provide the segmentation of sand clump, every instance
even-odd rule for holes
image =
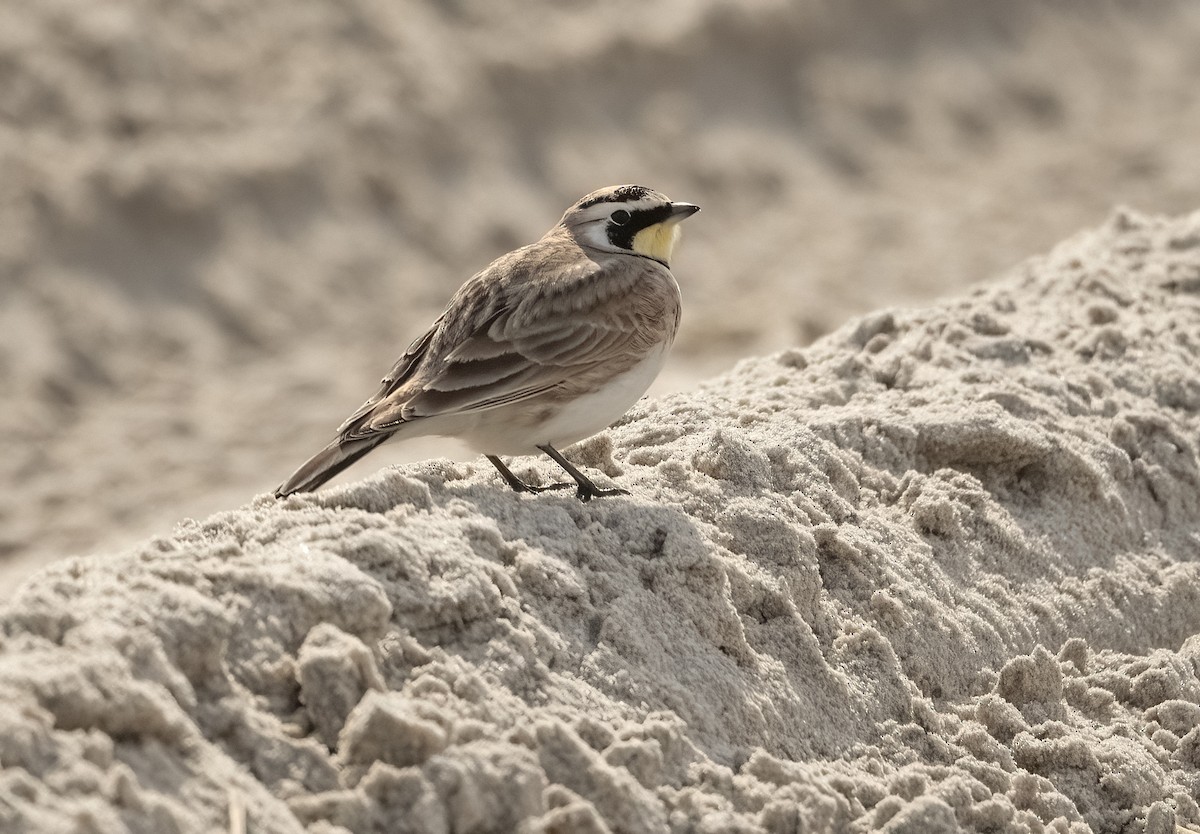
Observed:
[[[582,505],[568,495],[514,496],[484,464],[437,461],[384,470],[349,485],[279,502],[266,497],[151,540],[119,557],[61,561],[27,584],[0,614],[0,828],[6,831],[224,831],[231,795],[246,803],[254,832],[924,832],[1166,832],[1200,823],[1200,319],[1200,213],[1167,221],[1119,211],[1103,228],[1081,234],[967,297],[923,310],[887,310],[852,322],[809,348],[748,361],[694,393],[643,402],[615,428],[575,448],[576,459],[622,481],[632,496]],[[518,467],[528,477],[552,477],[548,463]]]

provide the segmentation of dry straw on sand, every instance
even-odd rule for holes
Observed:
[[[863,317],[807,349],[749,361],[697,392],[644,403],[617,427],[577,448],[577,460],[620,477],[633,495],[582,505],[568,495],[514,496],[487,467],[436,462],[383,471],[351,485],[281,502],[266,497],[152,540],[118,558],[62,561],[28,584],[0,615],[0,830],[224,831],[244,801],[250,832],[884,831],[1169,832],[1200,820],[1200,214],[1169,221],[1119,212],[1104,228],[1080,235],[963,300]]]

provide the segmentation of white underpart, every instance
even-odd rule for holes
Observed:
[[[626,372],[593,393],[586,394],[565,405],[554,415],[535,425],[529,425],[517,415],[504,412],[524,410],[527,406],[521,403],[480,413],[469,425],[459,424],[454,432],[477,450],[488,454],[515,455],[538,454],[538,446],[547,444],[561,448],[600,432],[623,416],[648,389],[664,365],[669,346],[664,344],[653,351]]]
[[[565,446],[595,434],[611,425],[627,412],[649,388],[663,367],[667,353],[666,346],[660,346],[623,374],[615,378],[596,392],[582,396],[564,406],[558,413],[540,427],[540,432],[548,439],[544,442],[556,446]]]

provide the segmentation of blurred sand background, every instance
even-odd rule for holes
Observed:
[[[701,205],[674,266],[685,294],[684,326],[659,392],[687,389],[742,357],[808,342],[858,311],[930,299],[991,275],[1104,218],[1115,203],[1175,214],[1200,206],[1200,3],[865,2],[444,2],[274,2],[6,0],[0,32],[0,465],[0,596],[41,562],[68,554],[118,549],[185,516],[202,516],[268,490],[322,443],[467,276],[500,253],[541,236],[574,198],[603,184],[637,181]],[[350,473],[356,479],[389,462],[456,450],[425,446],[386,449]]]

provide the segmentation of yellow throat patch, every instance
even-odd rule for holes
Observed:
[[[678,219],[669,219],[663,222],[655,224],[639,231],[634,237],[632,243],[632,248],[634,252],[669,264],[672,254],[681,236],[681,232]]]

